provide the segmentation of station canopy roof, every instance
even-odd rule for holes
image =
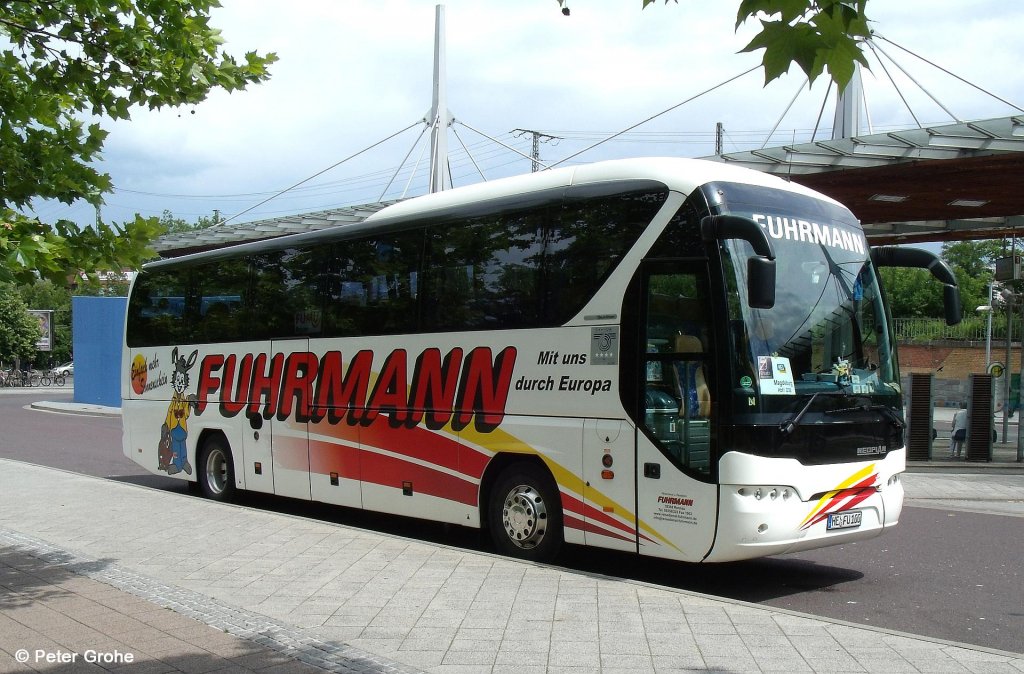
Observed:
[[[1024,115],[817,141],[706,157],[710,160],[744,166],[792,180],[823,193],[846,205],[861,221],[871,245],[994,238],[1010,235],[1015,228],[1024,228]],[[375,203],[243,223],[230,223],[162,237],[153,246],[161,256],[169,257],[228,245],[358,222],[395,201]]]
[[[718,155],[706,159],[740,165],[783,177],[828,195],[850,208],[862,223],[872,245],[969,239],[999,238],[1024,225],[1024,115],[1001,118],[827,140]]]
[[[360,222],[379,210],[397,202],[395,199],[380,202],[248,222],[219,224],[206,228],[165,235],[157,239],[151,247],[163,257],[174,257],[235,244],[318,230]]]

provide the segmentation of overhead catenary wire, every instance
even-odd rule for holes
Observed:
[[[488,139],[517,154],[526,159],[533,161],[533,158],[506,144],[473,127],[458,119],[453,121]],[[538,162],[545,166],[545,168],[550,168],[542,163],[543,162]]]
[[[827,101],[832,88],[832,82],[830,81],[826,90],[813,131],[811,138],[811,142],[814,142],[821,123]]]
[[[587,147],[560,160],[544,168],[553,168],[590,150],[614,138],[630,131],[672,111],[728,84],[747,75],[752,72],[761,68],[760,64],[745,71],[707,89],[685,100],[639,122],[617,133],[606,139]]]

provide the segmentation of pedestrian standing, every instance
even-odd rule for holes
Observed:
[[[966,438],[967,422],[967,411],[964,405],[954,414],[950,450],[950,458],[960,458]]]

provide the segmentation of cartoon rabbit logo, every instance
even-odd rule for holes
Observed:
[[[195,394],[184,395],[189,385],[188,371],[194,366],[198,356],[198,350],[194,350],[187,359],[183,356],[179,357],[177,346],[172,350],[172,361],[174,369],[171,378],[172,396],[164,423],[161,428],[161,438],[158,453],[158,470],[165,470],[170,476],[183,471],[191,476],[192,468],[187,459],[186,439],[188,434],[187,421],[192,410],[196,408],[197,402]]]

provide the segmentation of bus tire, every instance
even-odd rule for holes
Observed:
[[[508,556],[538,562],[551,562],[557,555],[563,542],[562,525],[562,512],[558,490],[549,474],[541,467],[532,463],[521,462],[510,465],[501,472],[491,492],[488,514],[489,531],[498,553]]]
[[[199,490],[203,496],[212,500],[224,502],[231,501],[235,494],[234,472],[233,461],[231,451],[225,439],[218,435],[214,435],[205,441],[199,455],[197,475]]]

